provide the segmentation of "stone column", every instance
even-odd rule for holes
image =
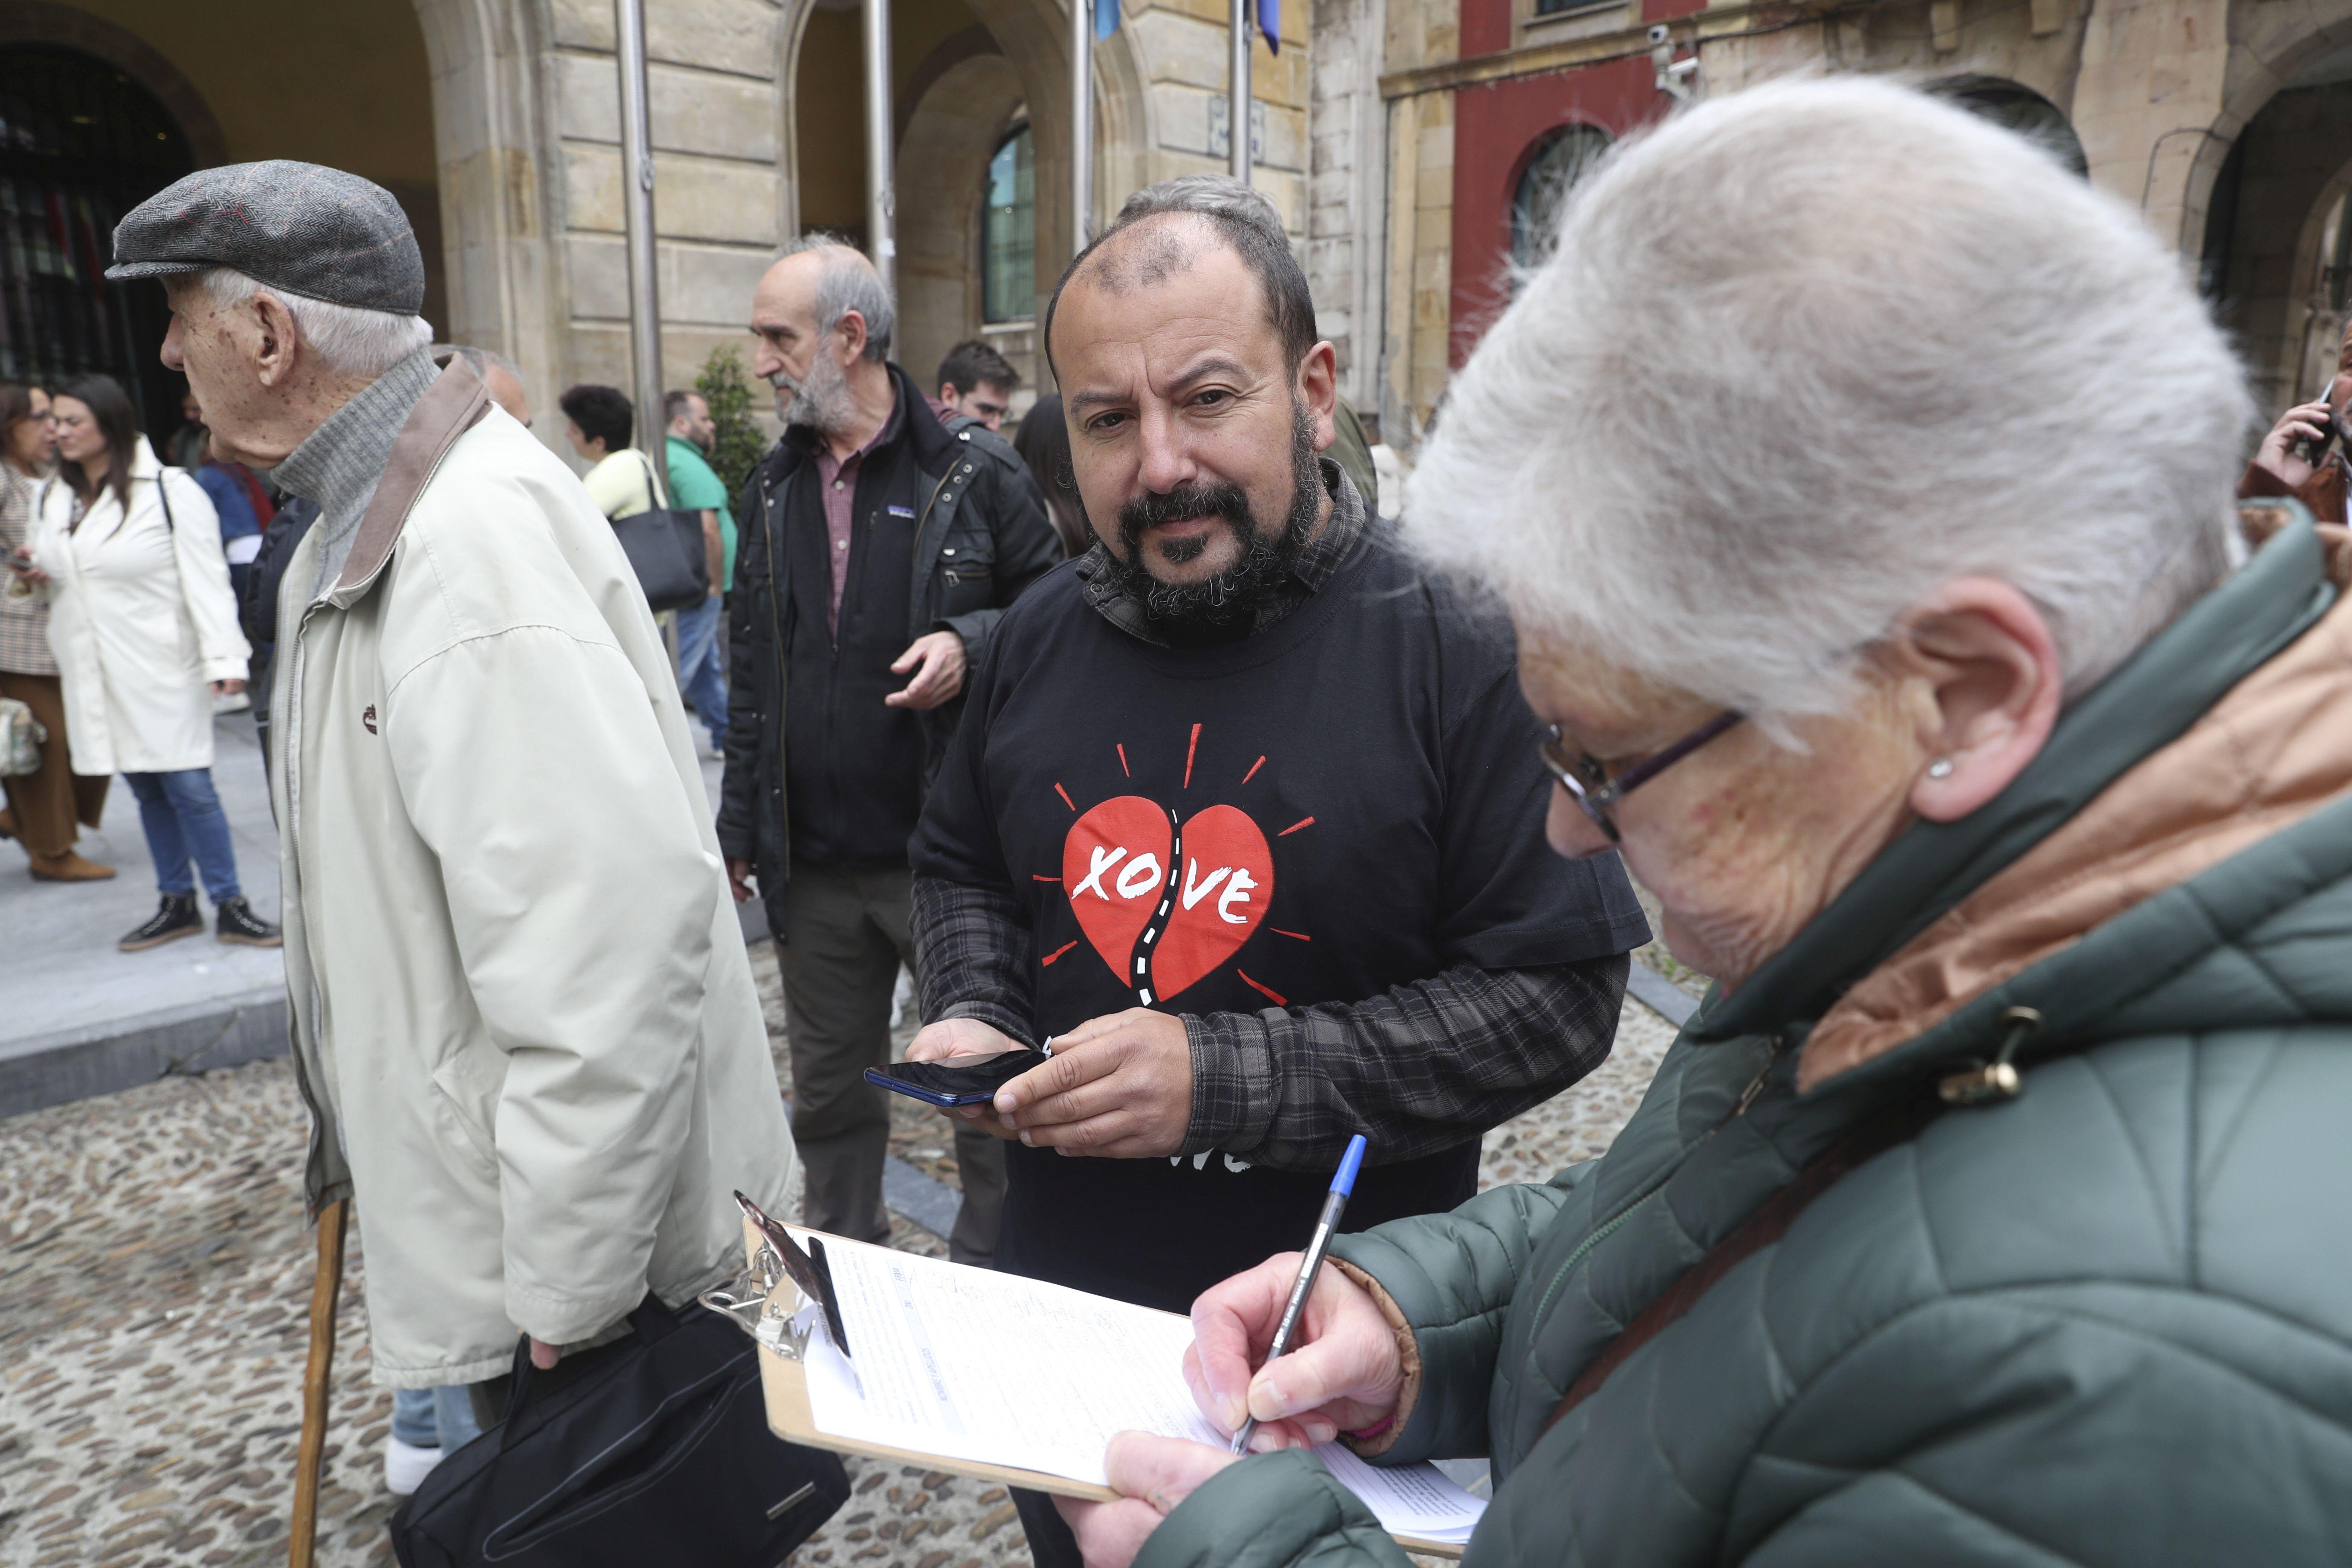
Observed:
[[[2096,0],[2088,19],[2071,116],[2085,152],[2093,182],[2141,209],[2160,237],[2193,257],[2202,243],[2205,203],[2229,139],[2240,127],[2223,117],[2230,59],[2229,0]]]

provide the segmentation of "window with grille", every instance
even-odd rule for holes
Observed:
[[[1034,230],[1034,161],[1033,138],[1029,127],[1022,124],[1005,137],[988,164],[983,198],[983,321],[990,323],[1029,320],[1035,310]]]
[[[1530,157],[1514,192],[1511,209],[1511,257],[1515,278],[1533,269],[1550,255],[1556,237],[1565,195],[1611,145],[1611,138],[1602,131],[1588,125],[1568,125],[1549,132]]]
[[[131,207],[193,169],[189,145],[178,124],[145,88],[101,59],[68,47],[30,44],[0,47],[0,378],[49,385],[93,371],[121,381],[151,432],[175,426],[181,384],[156,359],[168,321],[161,292],[152,283],[109,284],[104,278],[116,224]]]

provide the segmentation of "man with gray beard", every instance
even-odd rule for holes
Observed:
[[[754,371],[771,381],[786,431],[745,490],[730,614],[731,702],[718,835],[738,901],[761,896],[782,957],[793,1079],[792,1124],[805,1172],[804,1219],[814,1226],[862,1240],[887,1242],[881,1185],[889,1122],[883,1094],[863,1082],[863,1069],[887,1062],[890,1001],[900,963],[912,967],[908,842],[961,709],[964,682],[1006,605],[1063,557],[1028,468],[1005,442],[968,418],[940,425],[913,382],[887,358],[895,311],[888,292],[862,254],[822,235],[794,241],[760,283],[753,299]],[[964,1201],[950,1245],[957,1260],[987,1264],[992,1256],[1004,1176],[996,1142],[969,1129],[955,1140]]]

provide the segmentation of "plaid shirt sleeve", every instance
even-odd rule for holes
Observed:
[[[1462,965],[1357,1003],[1184,1016],[1192,1057],[1193,1099],[1184,1154],[1217,1152],[1281,1169],[1328,1170],[1351,1133],[1362,1132],[1383,1164],[1422,1156],[1461,1143],[1552,1097],[1601,1065],[1610,1055],[1631,961],[1622,953],[1560,966],[1508,971]]]
[[[921,1016],[927,1023],[962,1016],[979,1020],[1031,1047],[1037,1043],[1028,982],[1034,944],[1019,904],[1009,889],[919,876],[912,883],[912,937],[916,952]]]
[[[1355,1003],[1182,1016],[1192,1058],[1192,1109],[1183,1154],[1219,1152],[1276,1168],[1325,1171],[1354,1132],[1364,1132],[1383,1164],[1430,1154],[1474,1138],[1580,1080],[1608,1058],[1622,1002],[1630,959],[1616,953],[1571,965],[1492,971],[1466,964]],[[918,876],[913,884],[913,931],[924,1019],[974,1017],[1033,1047],[1037,1041],[1028,983],[1034,946],[1018,901],[1007,889]]]

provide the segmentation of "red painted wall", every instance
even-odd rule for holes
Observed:
[[[1663,116],[1673,100],[1656,89],[1654,68],[1645,51],[1639,56],[1462,89],[1455,94],[1450,359],[1456,369],[1508,301],[1507,279],[1511,196],[1538,142],[1557,126],[1591,124],[1616,137]],[[1465,57],[1503,51],[1510,47],[1510,0],[1461,0],[1461,40]],[[1706,0],[1646,0],[1644,23],[1696,12]]]

